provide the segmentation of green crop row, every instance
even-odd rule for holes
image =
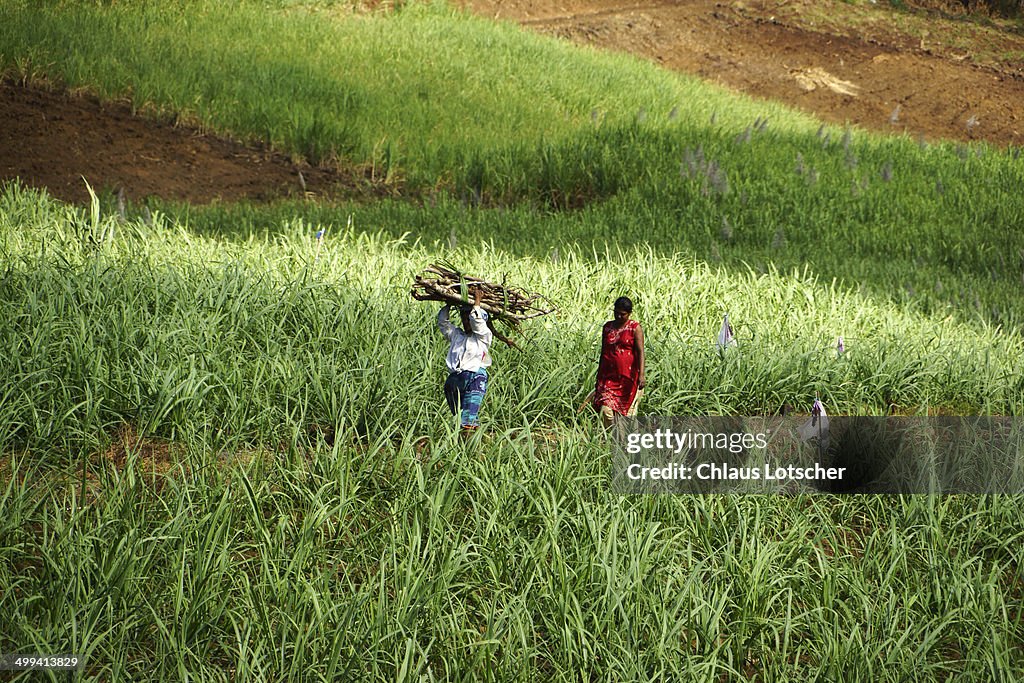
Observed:
[[[364,442],[302,451],[217,452],[136,442],[131,434],[106,457],[90,461],[81,483],[73,471],[63,482],[30,455],[4,459],[0,483],[0,645],[5,651],[74,652],[86,660],[80,680],[349,681],[720,680],[728,679],[889,681],[1012,680],[1022,677],[1020,497],[615,496],[607,490],[604,444],[572,431],[499,430],[481,447],[468,449],[451,437],[420,442],[417,432],[397,424],[394,433]],[[35,671],[14,680],[38,680]]]
[[[72,208],[10,183],[0,193],[0,535],[0,652],[75,652],[86,657],[82,680],[782,680],[1014,680],[1024,677],[1020,497],[619,496],[610,491],[608,446],[591,413],[576,413],[594,378],[600,330],[615,296],[631,295],[648,341],[647,414],[772,414],[787,405],[804,412],[817,394],[831,413],[1021,413],[1022,171],[1014,150],[884,140],[824,127],[777,107],[740,99],[625,58],[582,51],[446,10],[414,4],[391,14],[353,14],[347,2],[14,2],[0,5],[0,64],[7,74],[84,86],[239,137],[264,139],[293,154],[365,166],[372,181],[401,185],[415,201],[186,207],[151,201],[119,215],[113,201]],[[491,280],[507,280],[552,297],[559,312],[524,326],[521,351],[497,347],[481,432],[462,444],[441,398],[445,344],[434,324],[435,307],[409,298],[412,276],[440,257]],[[740,344],[722,355],[713,343],[724,312],[733,320]]]
[[[393,13],[359,14],[316,3],[244,3],[234,6],[192,0],[180,3],[6,3],[0,12],[0,62],[9,73],[93,88],[108,96],[129,94],[136,106],[169,112],[235,136],[264,139],[292,153],[364,166],[373,182],[393,182],[428,210],[396,202],[359,207],[362,224],[411,234],[426,241],[492,241],[504,249],[540,257],[557,244],[576,244],[582,249],[639,245],[733,268],[747,265],[759,272],[809,267],[818,277],[935,314],[1017,330],[1024,319],[1024,237],[1023,165],[1017,150],[877,138],[824,126],[776,105],[741,98],[631,59],[584,50],[434,6],[413,5]],[[205,230],[261,228],[297,213],[317,222],[343,224],[353,209],[290,204],[270,210],[227,207],[192,211],[191,222]]]
[[[1020,336],[913,313],[819,281],[810,273],[713,268],[690,257],[658,255],[649,248],[633,247],[594,256],[567,245],[558,259],[521,257],[489,245],[458,245],[448,250],[357,229],[329,233],[318,259],[315,255],[315,225],[297,219],[243,239],[202,236],[162,215],[148,223],[102,214],[97,201],[89,212],[66,207],[12,184],[0,199],[0,249],[4,256],[1,339],[10,352],[0,362],[0,372],[7,380],[2,408],[3,443],[58,453],[99,446],[98,439],[126,421],[148,434],[209,445],[302,441],[322,427],[352,435],[379,433],[395,422],[426,435],[440,433],[443,342],[434,326],[435,307],[414,302],[407,293],[414,275],[440,255],[472,273],[498,281],[504,278],[552,298],[559,312],[525,328],[525,351],[500,350],[487,414],[499,424],[577,424],[575,408],[591,387],[600,329],[616,296],[631,294],[647,333],[651,390],[647,410],[655,414],[773,414],[785,405],[804,406],[820,394],[833,411],[854,414],[935,409],[1017,414],[1024,398],[1019,362],[1023,346]],[[722,358],[713,342],[725,312],[733,322],[742,346]],[[847,353],[838,358],[834,348],[839,335],[846,337]]]

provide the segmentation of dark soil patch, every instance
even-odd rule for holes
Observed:
[[[130,201],[152,196],[203,204],[215,201],[264,200],[286,196],[345,197],[390,194],[394,189],[373,183],[360,170],[318,167],[295,161],[264,146],[243,144],[168,121],[134,114],[127,102],[101,103],[94,95],[77,95],[0,81],[0,182],[19,178],[25,185],[47,189],[53,196],[76,203],[89,200],[83,176],[96,191],[121,189]]]

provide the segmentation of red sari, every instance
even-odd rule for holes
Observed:
[[[636,395],[640,372],[639,355],[636,351],[636,333],[640,324],[634,320],[628,320],[621,328],[617,328],[614,321],[605,322],[602,333],[602,346],[598,369],[594,399],[594,408],[600,410],[601,406],[606,405],[616,412],[624,415],[628,413]]]

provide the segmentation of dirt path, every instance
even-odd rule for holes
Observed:
[[[606,49],[629,52],[679,71],[692,73],[740,92],[783,101],[838,124],[853,123],[878,130],[936,139],[984,140],[1001,145],[1024,145],[1024,31],[1010,24],[985,24],[954,16],[916,15],[829,0],[754,0],[729,2],[709,0],[460,0],[464,6],[487,17],[514,21],[539,32]],[[258,146],[243,145],[192,129],[133,115],[127,103],[101,104],[95,99],[0,82],[0,182],[19,176],[27,184],[48,188],[56,197],[79,202],[87,199],[83,176],[97,189],[122,187],[131,200],[153,195],[194,202],[260,200],[286,195],[365,196],[381,193],[360,170],[312,168]]]

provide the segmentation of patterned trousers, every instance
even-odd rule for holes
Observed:
[[[616,413],[609,405],[600,405],[599,412],[603,423],[605,427],[611,427],[614,423]],[[626,417],[636,417],[639,402],[643,395],[643,389],[637,389],[633,402],[628,410],[625,414]]]
[[[449,374],[444,386],[445,397],[450,411],[454,415],[458,409],[461,409],[461,424],[463,428],[474,428],[479,425],[478,416],[487,386],[488,378],[486,371],[482,368],[476,372],[466,371]]]

